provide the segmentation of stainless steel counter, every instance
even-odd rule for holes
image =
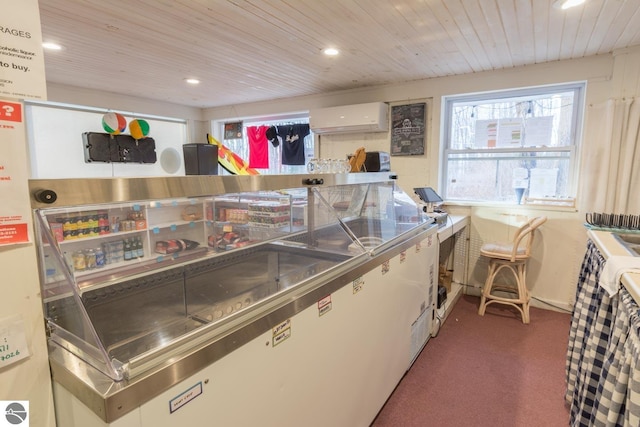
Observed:
[[[312,276],[302,281],[288,292],[279,293],[277,298],[256,305],[240,315],[218,323],[216,327],[204,332],[198,330],[189,337],[191,350],[186,353],[179,348],[175,348],[175,357],[168,358],[166,362],[150,370],[145,366],[132,366],[133,378],[120,381],[113,381],[91,366],[84,363],[60,347],[50,345],[50,357],[53,379],[62,385],[106,422],[115,420],[177,383],[227,355],[271,328],[314,304],[323,297],[346,285],[382,263],[436,232],[435,224],[426,224],[409,231],[393,241],[385,249],[372,257],[367,254],[357,256],[320,276]]]
[[[369,174],[319,175],[304,176],[143,178],[139,179],[39,180],[30,182],[32,202],[39,225],[39,253],[43,269],[54,257],[64,277],[52,281],[41,275],[53,378],[106,423],[116,420],[180,382],[229,355],[262,334],[415,245],[419,253],[419,243],[436,234],[436,226],[420,214],[420,209],[385,173]],[[131,234],[145,241],[145,250],[136,261],[121,261],[87,271],[69,262],[69,253],[95,253],[96,246],[128,239]],[[111,218],[131,214],[144,219],[139,229],[128,230],[129,235],[111,231],[58,240],[52,229],[71,218],[88,222],[95,211]],[[157,242],[180,241],[187,238],[197,249],[180,253],[157,253]],[[217,243],[222,233],[247,234],[246,246],[220,247]],[[292,199],[301,195],[307,216],[294,226]],[[229,222],[226,214],[244,209],[244,223]],[[287,213],[285,229],[271,221],[276,215],[279,222],[282,211]],[[184,206],[195,208],[196,217],[183,219]],[[271,206],[275,203],[279,209],[258,211],[257,206]],[[254,222],[245,219],[253,208]],[[423,280],[435,277],[432,270]]]

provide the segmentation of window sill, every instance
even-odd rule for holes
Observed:
[[[503,202],[490,202],[468,201],[454,201],[446,200],[443,204],[444,207],[449,206],[472,207],[500,207],[518,210],[533,210],[546,211],[569,212],[577,212],[578,210],[575,205],[562,205],[546,203],[527,203],[519,204]]]

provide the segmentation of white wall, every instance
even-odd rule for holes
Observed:
[[[83,134],[87,132],[105,133],[101,123],[106,109],[100,112],[75,110],[38,105],[28,105],[27,109],[28,133],[28,143],[31,161],[30,178],[37,179],[91,178],[158,176],[180,176],[185,174],[182,146],[186,141],[187,126],[183,123],[145,118],[150,126],[149,136],[154,140],[157,161],[153,163],[127,163],[85,162]],[[134,115],[124,115],[128,123],[138,117]],[[130,133],[126,129],[125,134]]]
[[[305,97],[251,104],[236,105],[204,110],[204,119],[209,120],[306,110],[313,108],[381,101],[392,103],[402,101],[409,103],[419,99],[432,99],[426,152],[423,156],[393,156],[390,167],[399,175],[399,185],[409,193],[413,187],[430,186],[438,188],[438,175],[440,167],[440,143],[443,96],[587,80],[586,103],[598,103],[618,94],[640,93],[637,73],[640,54],[639,49],[630,49],[611,55],[595,56],[576,60],[555,62],[475,74],[440,78]],[[470,284],[479,287],[484,281],[486,266],[477,255],[482,242],[509,237],[522,218],[540,215],[550,216],[534,249],[534,258],[529,267],[529,285],[533,297],[567,308],[573,300],[578,269],[585,251],[586,233],[582,226],[588,205],[578,209],[529,209],[521,207],[453,206],[450,211],[470,214],[472,222],[471,247]],[[326,158],[338,158],[362,145],[369,151],[390,151],[389,134],[322,135],[319,139],[319,154]],[[544,306],[534,300],[531,304]]]
[[[29,354],[26,358],[19,360],[8,358],[0,362],[0,401],[28,401],[29,405],[28,419],[31,426],[49,426],[54,425],[53,403],[39,281],[34,240],[34,228],[28,224],[29,243],[11,244],[0,247],[0,314],[3,344],[10,348],[3,348],[3,355],[9,357],[11,353],[22,352],[22,356]],[[2,133],[2,143],[12,148],[3,151],[9,158],[2,158],[2,163],[11,173],[3,172],[9,179],[0,190],[0,198],[3,204],[3,218],[13,214],[20,218],[19,223],[29,222],[30,210],[29,204],[26,144],[24,127],[22,123],[15,122],[10,130]],[[18,328],[8,321],[15,316],[22,322],[23,328]],[[0,418],[0,424],[7,425],[3,423],[4,418]]]
[[[209,130],[209,125],[203,118],[203,111],[198,108],[179,105],[166,102],[161,102],[106,92],[52,83],[47,83],[48,101],[76,105],[106,109],[119,110],[148,115],[185,119],[188,124],[187,143],[206,143],[206,134]]]

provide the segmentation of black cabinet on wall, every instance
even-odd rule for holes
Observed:
[[[211,144],[183,144],[183,150],[185,166],[185,171],[186,175],[218,175],[218,146]]]
[[[85,132],[83,136],[85,163],[98,162],[131,163],[156,163],[157,159],[155,148],[155,142],[153,138],[148,137],[136,140],[131,135],[111,135],[107,133]]]

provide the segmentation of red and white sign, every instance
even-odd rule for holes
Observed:
[[[3,101],[0,100],[0,121],[22,122],[22,105],[18,103]]]
[[[4,201],[0,207],[0,246],[25,243],[29,242],[28,222],[30,218],[28,191],[28,176],[24,166],[27,162],[24,133],[25,133],[22,111],[23,107],[22,103],[0,100],[0,199]]]
[[[321,316],[332,309],[332,304],[331,295],[328,295],[323,298],[319,300],[317,304],[318,308],[319,316]]]
[[[0,245],[11,244],[23,243],[28,242],[28,228],[26,223],[16,223],[18,224],[0,225]]]

